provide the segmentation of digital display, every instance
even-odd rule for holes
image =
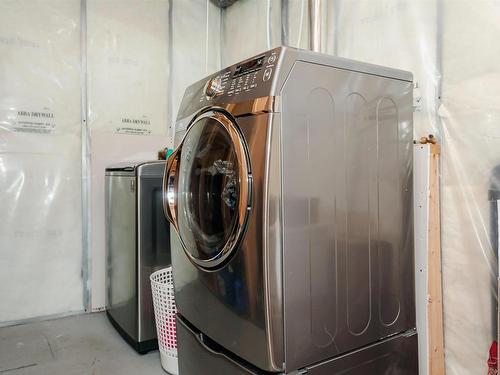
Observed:
[[[261,56],[257,58],[249,61],[237,66],[233,75],[233,77],[237,77],[245,74],[251,72],[258,70],[263,66],[265,60],[265,56]]]

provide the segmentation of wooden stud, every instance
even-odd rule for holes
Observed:
[[[436,144],[430,144],[429,177],[429,200],[428,223],[428,299],[427,312],[428,316],[429,372],[430,375],[445,375],[444,346],[443,308],[442,295],[441,247],[440,230],[440,197],[439,174],[440,145]]]

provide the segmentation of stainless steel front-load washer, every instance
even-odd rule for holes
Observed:
[[[289,48],[280,47],[224,69],[190,86],[185,93],[176,122],[175,149],[167,164],[164,181],[164,208],[176,234],[171,237],[175,288],[178,311],[179,367],[181,375],[291,373],[326,374],[417,374],[417,338],[415,326],[412,207],[412,75],[407,72]]]

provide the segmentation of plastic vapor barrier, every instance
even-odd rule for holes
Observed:
[[[92,132],[105,132],[117,134],[146,135],[155,135],[164,136],[167,132],[166,121],[167,117],[168,43],[167,35],[168,25],[168,2],[163,0],[152,0],[145,2],[130,0],[111,1],[87,0],[87,38],[88,118]]]
[[[222,67],[227,66],[269,49],[279,46],[282,42],[281,5],[281,1],[277,0],[263,1],[264,0],[252,1],[238,1],[231,6],[222,10],[221,31],[221,59]]]
[[[488,348],[497,334],[497,324],[498,226],[497,203],[500,186],[500,67],[498,63],[500,55],[500,3],[496,1],[465,2],[445,1],[442,5],[441,63],[442,67],[442,91],[438,114],[442,125],[440,135],[443,146],[442,163],[442,243],[446,365],[449,374],[476,374],[485,373],[485,363],[488,357]]]
[[[122,161],[155,160],[159,150],[168,146],[169,120],[169,2],[164,0],[137,1],[133,0],[108,1],[96,0],[87,0],[87,103],[88,115],[87,120],[90,136],[90,145],[89,150],[91,183],[89,187],[90,231],[91,235],[90,250],[91,309],[95,311],[105,308],[106,275],[104,191],[104,175],[106,166]]]
[[[80,0],[11,1],[6,0],[1,2],[0,21],[0,258],[0,324],[35,317],[83,310],[82,255],[81,164],[80,39]]]
[[[172,71],[171,80],[171,104],[172,111],[169,125],[174,125],[178,109],[186,88],[193,83],[220,69],[221,52],[220,47],[221,10],[215,6],[212,2],[205,0],[180,1],[174,0],[170,11],[171,29],[171,58],[170,62]],[[169,140],[173,143],[173,131]]]
[[[99,310],[105,307],[104,172],[106,166],[119,161],[156,159],[158,150],[168,146],[169,118],[172,109],[169,105],[169,2],[164,0],[139,1],[53,0],[5,1],[1,3],[0,20],[0,185],[1,192],[0,229],[0,325],[8,324],[28,318],[62,314],[86,309]]]

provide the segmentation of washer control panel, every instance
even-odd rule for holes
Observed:
[[[245,96],[250,95],[259,96],[257,91],[262,92],[269,90],[279,59],[280,48],[278,48],[232,66],[224,70],[209,78],[206,82],[202,93],[199,98],[200,103],[205,102],[220,96],[224,96],[229,101],[239,100],[241,96]]]

